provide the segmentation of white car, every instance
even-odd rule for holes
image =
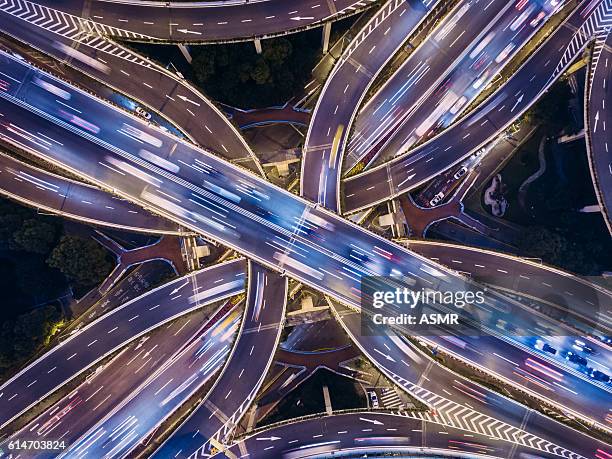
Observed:
[[[142,107],[138,106],[135,109],[136,113],[148,120],[149,119],[151,119],[151,114],[143,109]]]
[[[429,203],[432,207],[436,206],[444,197],[444,193],[443,192],[439,192],[433,197]]]
[[[466,166],[462,166],[453,176],[455,180],[457,180],[464,176],[468,171],[468,169]]]
[[[379,408],[379,402],[375,391],[368,391],[369,397],[370,397],[371,405],[372,408]]]

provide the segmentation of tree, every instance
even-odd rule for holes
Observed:
[[[18,205],[8,200],[0,200],[0,241],[12,243],[12,237],[14,232],[19,229],[23,222],[26,218],[33,215],[33,213],[30,209]]]
[[[256,84],[261,85],[267,83],[270,79],[270,69],[268,65],[264,59],[258,59],[254,66],[252,67],[249,76],[254,80]]]
[[[80,237],[72,236],[63,236],[58,244],[53,250],[47,260],[47,264],[51,267],[59,269],[67,278],[75,283],[77,288],[84,288],[91,287],[99,283],[109,274],[113,267],[112,263],[108,260],[106,251],[91,239],[84,239]]]
[[[211,47],[204,47],[200,52],[195,55],[192,62],[192,66],[195,76],[198,81],[205,82],[215,75],[216,69],[216,55],[215,48]]]
[[[292,53],[293,48],[290,41],[283,38],[278,39],[265,41],[264,46],[262,52],[263,57],[268,61],[272,63],[280,64],[288,58]]]
[[[44,254],[48,253],[52,248],[57,238],[58,229],[56,225],[39,219],[28,219],[22,222],[22,226],[13,233],[13,240],[19,248],[33,253]]]
[[[194,47],[192,51],[193,59],[192,65],[194,78],[207,94],[225,104],[247,109],[277,105],[284,103],[303,90],[305,84],[309,78],[320,49],[320,40],[316,32],[306,32],[287,38],[266,39],[262,44],[262,52],[259,56],[252,45],[243,43]]]
[[[11,367],[28,358],[43,344],[47,343],[56,327],[62,320],[62,315],[58,308],[52,305],[47,305],[21,315],[14,319],[5,321],[0,328],[0,371]]]
[[[545,227],[526,227],[522,233],[522,238],[519,242],[520,249],[528,256],[541,258],[545,263],[579,274],[589,275],[597,273],[598,267],[589,254],[592,249],[583,244],[579,244],[569,239],[561,233],[549,229]]]

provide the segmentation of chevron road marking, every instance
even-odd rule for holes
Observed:
[[[394,374],[393,379],[408,392],[417,396],[435,409],[436,414],[432,415],[428,412],[423,413],[397,412],[397,414],[416,419],[434,422],[451,427],[476,433],[489,437],[509,442],[569,459],[578,459],[583,457],[575,453],[514,426],[431,392],[408,381]]]
[[[593,38],[599,43],[605,37],[612,27],[612,0],[602,0],[596,8],[590,13],[588,17],[574,34],[552,76],[554,78],[565,69],[568,64],[576,58],[576,57]],[[594,51],[595,59],[595,65],[601,51],[602,42],[598,52],[597,47]],[[596,66],[592,64],[592,69]]]
[[[149,39],[153,38],[143,34],[133,32],[115,27],[99,24],[87,19],[82,18],[25,0],[0,0],[0,10],[33,24],[39,26],[70,39],[77,40],[79,35],[84,31],[101,35],[108,35],[134,39]]]

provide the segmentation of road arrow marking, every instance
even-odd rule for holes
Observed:
[[[256,441],[276,441],[281,439],[281,437],[272,436],[270,437],[262,437],[256,438]]]
[[[202,35],[202,33],[201,32],[193,31],[186,29],[177,29],[177,31],[186,34],[191,34]]]
[[[396,362],[390,355],[386,354],[385,354],[379,350],[375,348],[374,347],[374,351],[378,353],[384,357],[385,357],[385,359],[395,362]]]
[[[524,95],[525,94],[521,94],[521,95],[517,100],[514,106],[512,107],[511,112],[515,111],[514,110],[518,105],[518,104],[522,102]]]
[[[175,294],[179,291],[184,287],[189,284],[189,281],[186,281],[185,283],[177,287],[173,290],[171,291],[170,295],[174,295]]]
[[[599,109],[596,113],[594,120],[595,121],[594,124],[593,132],[594,134],[597,130],[597,126],[599,118]]]
[[[178,95],[177,97],[185,102],[188,102],[199,107],[200,105],[200,104],[186,97],[187,96]]]
[[[315,18],[310,16],[306,17],[303,17],[297,16],[295,17],[291,17],[290,19],[295,21],[306,20],[312,20]]]
[[[384,425],[383,423],[377,420],[373,420],[365,418],[360,417],[359,420],[371,423],[375,425]]]

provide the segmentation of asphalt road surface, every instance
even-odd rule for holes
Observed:
[[[378,73],[435,6],[438,1],[402,0],[391,0],[386,3],[359,32],[336,63],[322,90],[313,113],[303,150],[304,154],[302,165],[301,184],[302,195],[317,202],[330,209],[337,209],[339,200],[340,165],[351,122],[362,99]]]
[[[40,3],[76,16],[86,18],[99,24],[102,32],[107,33],[120,29],[131,33],[115,31],[119,35],[138,39],[141,34],[145,40],[181,42],[232,41],[277,35],[313,27],[326,21],[352,14],[364,9],[371,4],[373,0],[293,0],[289,2],[282,0],[244,1],[230,2],[217,1],[211,2],[173,2],[125,0],[49,0]]]
[[[130,202],[110,194],[98,188],[59,176],[26,164],[0,152],[0,193],[25,204],[69,218],[98,225],[111,227],[129,231],[146,232],[158,234],[181,234],[176,224],[152,215]]]
[[[82,36],[77,29],[63,27],[56,19],[59,13],[50,14],[48,21],[43,15],[25,20],[26,16],[17,17],[14,10],[0,4],[0,29],[11,36],[75,68],[122,93],[127,94],[139,101],[147,108],[159,112],[179,126],[194,142],[223,157],[258,173],[263,173],[255,155],[237,130],[221,112],[198,90],[178,75],[144,58],[132,50],[98,36]]]
[[[237,423],[254,398],[263,383],[271,364],[282,329],[281,323],[285,311],[288,283],[288,279],[250,262],[249,283],[247,298],[247,305],[238,339],[220,376],[202,404],[175,430],[153,456],[162,459],[169,457],[178,458],[186,458],[201,448],[208,451],[210,438],[222,439]]]
[[[204,269],[161,286],[113,310],[84,327],[22,370],[0,386],[0,427],[4,426],[13,419],[57,388],[108,355],[152,329],[202,306],[238,294],[245,289],[245,261],[240,259]],[[223,283],[214,283],[223,278]]]
[[[611,218],[612,208],[612,153],[610,153],[608,145],[609,138],[606,128],[612,121],[609,110],[605,107],[612,105],[612,99],[609,87],[612,68],[612,34],[609,33],[606,39],[593,74],[586,114],[588,121],[588,142],[591,161],[591,166],[594,176],[594,181],[598,191],[598,197],[603,209],[604,218],[612,234]]]
[[[498,135],[521,115],[554,81],[573,60],[587,43],[586,35],[580,35],[578,46],[572,40],[580,27],[585,25],[584,34],[604,26],[601,18],[609,0],[603,0],[594,3],[595,7],[589,4],[580,4],[567,20],[550,35],[545,43],[536,51],[511,78],[475,110],[432,139],[387,163],[344,180],[343,209],[346,214],[363,210],[413,189],[442,171],[462,160]]]
[[[366,453],[375,451],[388,452],[397,451],[404,453],[399,457],[412,457],[409,453],[422,454],[426,457],[438,457],[437,453],[443,452],[461,457],[481,457],[476,455],[484,454],[488,457],[531,457],[554,458],[556,451],[562,457],[576,459],[580,456],[550,446],[540,449],[536,449],[483,435],[439,424],[426,414],[420,419],[413,419],[397,414],[365,412],[320,417],[292,422],[260,431],[241,440],[229,450],[233,456],[220,453],[215,457],[228,457],[279,458],[288,459],[302,457],[331,457],[340,456],[339,451],[353,452],[356,457],[366,457]],[[397,455],[389,454],[392,458]]]

